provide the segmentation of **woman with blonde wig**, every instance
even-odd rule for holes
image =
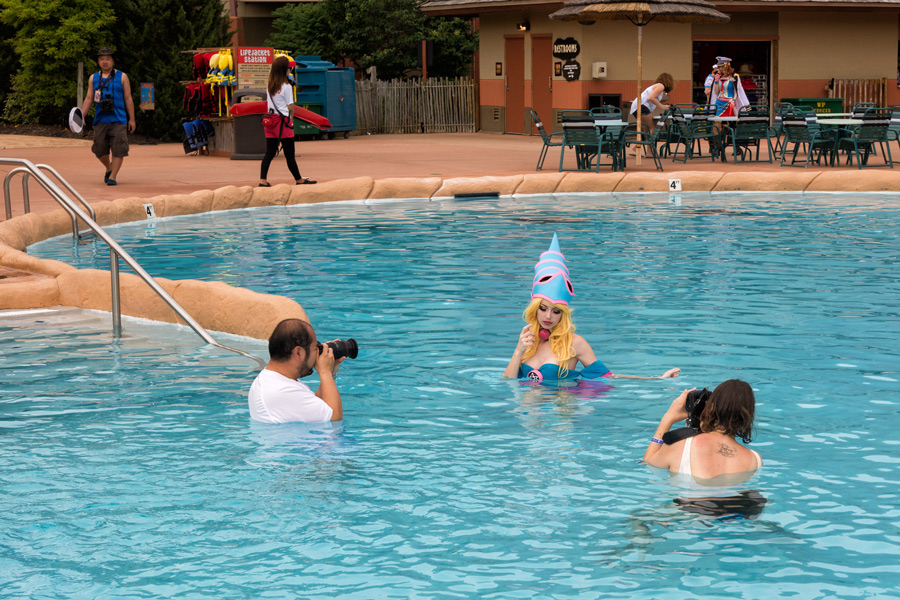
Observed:
[[[576,333],[569,304],[574,296],[574,291],[564,257],[560,250],[558,238],[555,233],[550,248],[542,254],[535,268],[531,302],[522,314],[527,324],[521,330],[517,346],[503,376],[514,378],[527,378],[538,382],[580,378],[616,377],[623,378],[657,379],[677,376],[681,369],[671,369],[659,377],[644,377],[614,374],[596,357],[591,347],[584,338]],[[574,370],[580,361],[584,368],[580,371]]]

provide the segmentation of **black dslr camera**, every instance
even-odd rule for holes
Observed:
[[[115,108],[113,100],[111,94],[104,94],[104,95],[100,103],[100,110],[103,112],[113,112]]]
[[[699,390],[690,391],[685,401],[685,410],[689,415],[685,422],[688,427],[699,430],[700,424],[700,418],[707,402],[712,393],[706,388]]]
[[[701,390],[694,390],[688,393],[685,403],[685,410],[688,414],[685,427],[666,432],[663,436],[663,442],[668,445],[673,444],[679,441],[701,433],[700,428],[701,415],[712,392],[705,388]]]
[[[333,355],[336,360],[346,356],[351,359],[357,358],[358,354],[358,345],[355,339],[349,338],[346,340],[338,340],[325,344],[333,350]],[[323,351],[323,344],[318,342],[317,346],[320,353]]]

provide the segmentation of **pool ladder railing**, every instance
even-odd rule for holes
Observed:
[[[219,343],[166,291],[96,222],[96,214],[88,202],[57,172],[50,166],[42,164],[37,165],[25,159],[13,158],[0,158],[0,164],[20,166],[11,170],[4,179],[4,195],[7,220],[12,218],[10,190],[10,182],[14,176],[21,173],[23,177],[23,192],[25,213],[30,212],[28,185],[30,177],[38,182],[51,197],[71,216],[73,225],[73,237],[78,240],[92,232],[110,248],[110,257],[112,325],[114,338],[121,337],[122,332],[119,277],[119,258],[124,262],[189,326],[207,343],[223,349],[243,355],[255,361],[262,367],[265,363],[258,358],[246,352]],[[53,174],[57,180],[71,192],[86,209],[80,207],[55,183],[49,178],[45,172]],[[79,218],[88,226],[91,231],[79,232],[77,219]]]

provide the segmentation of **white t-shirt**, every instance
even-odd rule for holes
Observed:
[[[293,92],[293,88],[286,82],[277,93],[273,96],[267,93],[267,109],[270,111],[274,110],[274,111],[283,116],[290,116],[288,110],[288,105],[294,103]]]
[[[248,396],[248,401],[250,416],[253,420],[268,423],[306,422],[326,422],[331,420],[334,411],[306,385],[297,380],[286,377],[274,371],[263,369],[258,375],[251,386]]]
[[[640,99],[642,105],[644,106],[652,113],[656,106],[649,98],[655,84],[652,84],[642,92]],[[637,98],[632,101],[630,112],[633,114],[637,112],[638,102]]]

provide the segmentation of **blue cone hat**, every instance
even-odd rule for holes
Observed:
[[[531,297],[544,299],[554,303],[568,306],[574,295],[574,289],[570,280],[564,256],[561,252],[557,235],[554,233],[549,249],[542,254],[534,269],[533,287]]]

